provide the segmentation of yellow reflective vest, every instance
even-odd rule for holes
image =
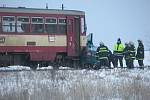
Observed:
[[[124,50],[124,45],[122,43],[118,44],[116,43],[114,46],[114,51],[121,52]]]
[[[116,43],[114,46],[114,51],[113,49],[114,55],[119,56],[123,56],[124,46],[122,43],[118,44]]]

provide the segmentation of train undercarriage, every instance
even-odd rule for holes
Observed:
[[[61,66],[65,66],[73,68],[85,68],[83,67],[88,65],[87,64],[83,64],[81,60],[80,61],[80,57],[68,57],[66,53],[57,53],[55,59],[56,60],[50,61],[34,61],[30,60],[30,54],[28,53],[0,53],[0,65],[1,67],[5,67],[13,65],[16,65],[29,66],[33,69],[36,69],[37,67],[41,67],[54,66],[52,67],[57,68]]]
[[[89,63],[82,60],[82,58],[78,57],[69,57],[65,54],[67,53],[58,53],[57,56],[56,56],[54,61],[31,61],[30,58],[30,54],[28,53],[1,53],[0,56],[0,67],[5,67],[17,65],[22,66],[27,66],[31,68],[29,69],[36,70],[36,69],[41,67],[45,67],[52,66],[53,68],[54,69],[59,69],[59,67],[66,67],[76,69],[96,69],[94,70],[103,69],[112,69],[112,66],[111,68],[104,66],[100,68],[95,64],[93,63]],[[150,68],[149,66],[145,66],[141,67],[136,66],[136,67],[133,68],[138,68],[143,69],[147,67]],[[117,68],[121,68],[123,67],[119,67]],[[126,68],[128,67],[124,67],[122,68]]]

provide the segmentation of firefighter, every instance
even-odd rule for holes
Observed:
[[[105,43],[101,42],[100,43],[98,49],[97,47],[96,55],[97,59],[99,62],[99,68],[103,67],[101,66],[105,66],[109,67],[109,59],[108,58],[110,54],[108,53],[110,53],[108,47],[103,44]]]
[[[134,68],[135,52],[136,52],[135,49],[134,43],[130,41],[128,44],[125,44],[124,53],[125,58],[126,62],[127,69],[128,68]]]
[[[128,57],[129,53],[128,55],[129,51],[128,53],[129,47],[127,42],[126,41],[125,46],[123,53],[126,64],[127,67],[128,65]]]
[[[136,57],[136,60],[138,60],[138,63],[140,67],[143,67],[144,66],[143,62],[144,58],[144,46],[141,40],[136,40],[138,41],[138,45]]]
[[[121,42],[121,40],[122,39],[118,38],[117,42],[114,46],[113,54],[114,56],[114,64],[115,66],[113,67],[118,67],[118,60],[119,60],[121,68],[122,66],[123,68],[123,54],[124,46]]]
[[[111,51],[110,49],[109,52],[108,58],[109,62],[109,68],[111,68],[111,62],[114,67],[115,65],[114,60],[114,56]]]

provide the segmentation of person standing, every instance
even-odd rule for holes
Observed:
[[[122,39],[118,38],[117,42],[114,46],[113,54],[115,58],[114,59],[114,63],[115,67],[118,67],[118,60],[119,60],[121,68],[122,66],[123,68],[123,54],[124,46],[121,42],[121,40]]]
[[[125,44],[124,53],[126,64],[127,68],[134,68],[135,52],[136,52],[135,49],[134,43],[130,41],[130,42]]]
[[[128,53],[129,47],[129,45],[126,41],[125,46],[123,53],[126,64],[127,68],[128,67],[128,63],[129,51]]]
[[[111,68],[111,62],[114,68],[115,65],[114,62],[114,56],[111,51],[112,50],[109,50],[109,54],[108,58],[109,62],[109,68]]]
[[[103,66],[104,66],[107,67],[105,66],[109,67],[109,58],[108,60],[109,54],[109,50],[107,46],[105,46],[103,42],[100,42],[98,49],[97,47],[96,55],[97,59],[99,62],[99,68],[98,69],[102,67]]]
[[[141,40],[136,40],[138,41],[138,45],[136,57],[136,60],[138,60],[138,63],[140,67],[143,67],[144,66],[143,62],[144,58],[144,46]]]

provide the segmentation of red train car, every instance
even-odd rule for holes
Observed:
[[[31,62],[41,63],[46,62],[46,63],[60,60],[69,59],[78,59],[80,55],[82,50],[86,45],[86,33],[85,14],[83,11],[69,10],[47,9],[24,8],[19,8],[1,7],[0,10],[0,63],[3,65],[19,65]]]

